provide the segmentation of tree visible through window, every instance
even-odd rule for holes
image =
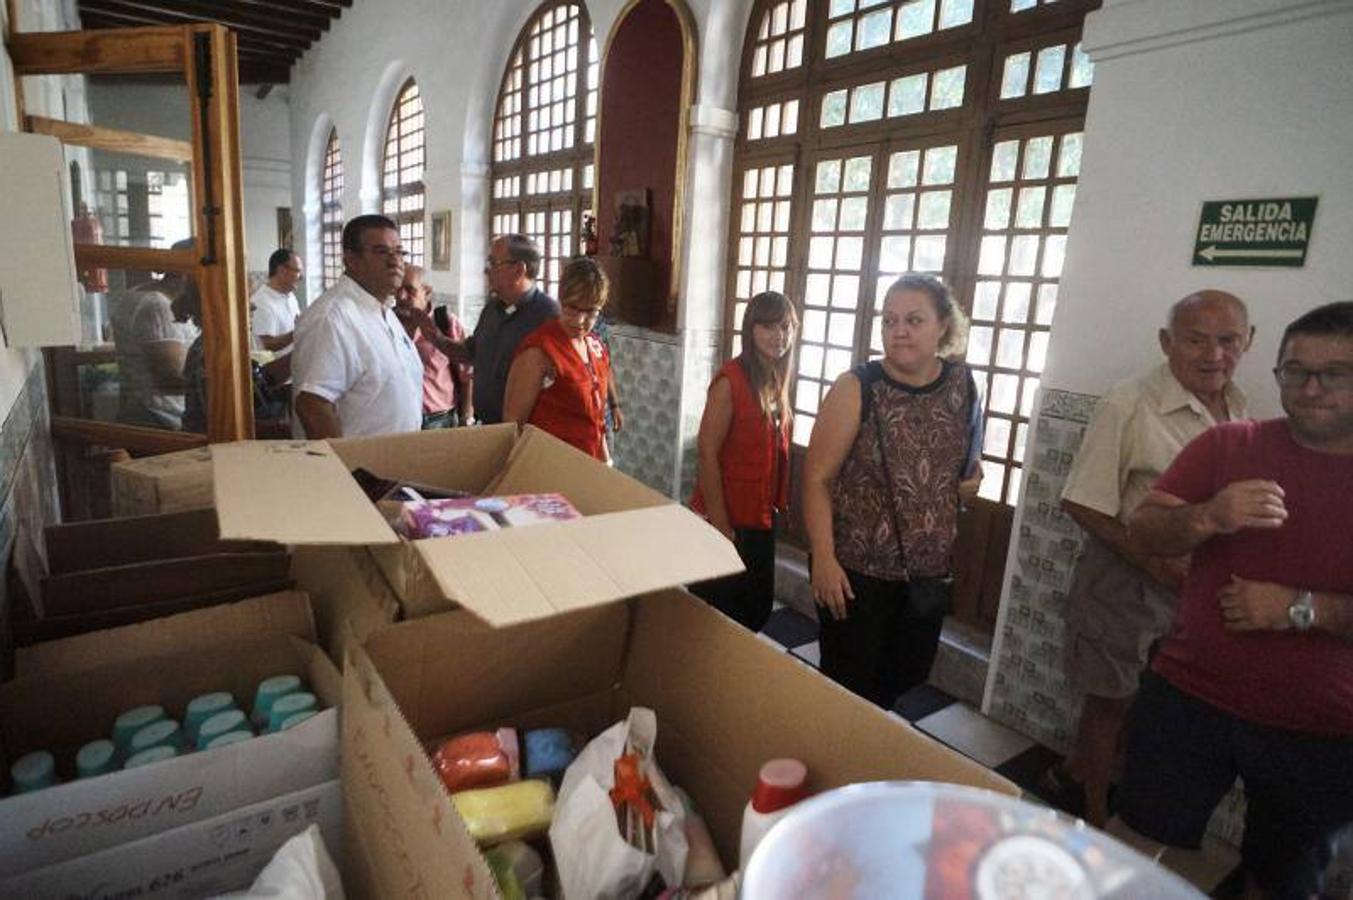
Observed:
[[[326,146],[321,177],[321,211],[322,282],[324,290],[333,285],[343,272],[341,241],[343,222],[342,197],[344,184],[341,152],[336,129],[331,129]]]
[[[577,2],[551,2],[542,6],[523,29],[514,48],[499,91],[493,137],[491,223],[494,234],[521,232],[537,240],[544,256],[540,279],[544,290],[555,295],[563,263],[578,252],[583,216],[590,214],[599,71],[598,54],[585,8]]]
[[[425,134],[423,105],[417,84],[411,77],[402,87],[392,107],[387,131],[382,171],[382,212],[396,223],[410,264],[424,265],[424,224],[425,190],[423,180],[425,157]]]
[[[853,365],[881,353],[877,320],[885,288],[903,271],[931,272],[943,277],[975,321],[966,359],[974,368],[987,411],[982,496],[1012,505],[1017,498],[1029,419],[1044,361],[1079,167],[1081,131],[1093,70],[1078,41],[1083,18],[1098,0],[761,0],[754,8],[744,46],[726,320],[730,352],[749,298],[764,289],[783,290],[803,308],[794,396],[794,443],[806,446],[822,397],[836,378]]]

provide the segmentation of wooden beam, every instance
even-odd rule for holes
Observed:
[[[126,449],[133,454],[148,455],[157,455],[205,446],[208,441],[204,435],[138,426],[110,423],[64,416],[52,416],[49,432],[55,440],[85,445],[96,445]]]
[[[240,84],[265,84],[269,85],[289,83],[290,77],[289,67],[283,66],[271,66],[260,64],[251,64],[246,61],[241,63],[240,70]]]
[[[7,48],[17,76],[32,75],[78,73],[181,72],[185,64],[184,48],[181,31],[173,26],[102,31],[15,33],[11,37]]]
[[[200,255],[197,249],[191,248],[177,250],[75,243],[74,252],[77,265],[81,270],[93,268],[119,269],[137,271],[176,272],[191,274],[197,271]]]
[[[150,0],[82,0],[80,8],[97,13],[144,17],[165,23],[194,24],[223,24],[234,30],[254,35],[257,39],[302,50],[307,49],[311,41],[304,36],[294,36],[279,30],[275,24],[258,25],[240,21],[223,21],[216,8],[210,5],[183,0],[174,3],[172,7],[159,6]],[[319,33],[316,29],[313,39],[318,39]]]
[[[26,121],[28,132],[57,136],[63,143],[120,153],[170,160],[182,163],[192,163],[192,147],[190,142],[104,127],[87,125],[37,116],[29,116]]]

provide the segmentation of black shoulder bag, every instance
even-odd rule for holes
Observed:
[[[919,618],[932,619],[944,618],[952,609],[952,579],[946,576],[911,576],[907,562],[899,505],[896,496],[879,415],[873,409],[872,389],[882,368],[866,365],[861,379],[863,395],[862,416],[873,420],[890,512],[900,560],[906,577],[910,607]]]

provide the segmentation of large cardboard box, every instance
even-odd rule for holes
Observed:
[[[328,657],[314,644],[314,628],[305,594],[292,592],[244,604],[240,610],[219,607],[29,648],[24,654],[24,676],[0,687],[0,759],[7,774],[9,760],[41,748],[57,755],[59,776],[71,779],[74,753],[85,742],[109,735],[116,715],[133,706],[158,702],[177,717],[194,695],[228,689],[244,704],[251,703],[255,685],[265,677],[286,672],[300,674],[326,709],[291,730],[148,766],[65,783],[44,790],[0,799],[0,879],[142,839],[329,781],[338,776],[338,710],[342,681]]]
[[[504,625],[536,620],[656,590],[740,571],[744,568],[732,544],[695,513],[537,429],[505,425],[325,442],[248,442],[214,445],[215,497],[221,538],[271,540],[294,545],[367,547],[397,597],[402,616],[410,618],[466,607],[489,624]],[[485,495],[560,492],[584,515],[581,519],[437,539],[404,541],[395,533],[349,472],[359,467],[381,476]]]
[[[188,450],[120,462],[111,467],[112,506],[114,516],[134,516],[206,508],[212,506],[212,456],[210,447],[200,447]]]
[[[1016,794],[1014,785],[832,683],[787,654],[770,647],[684,591],[673,588],[600,608],[569,612],[549,620],[494,629],[461,611],[394,625],[351,647],[344,679],[343,778],[351,834],[369,853],[366,875],[380,896],[497,896],[493,878],[425,754],[424,742],[474,728],[563,726],[591,736],[624,717],[631,705],[647,706],[658,713],[657,756],[668,778],[691,793],[727,866],[736,864],[741,814],[764,760],[784,755],[803,759],[816,792],[854,782],[890,779],[940,780]]]
[[[343,848],[341,784],[335,780],[278,797],[269,797],[253,805],[86,856],[0,880],[0,896],[42,900],[56,900],[136,897],[197,898],[248,888],[284,842],[314,824],[319,826],[327,850],[334,856]]]

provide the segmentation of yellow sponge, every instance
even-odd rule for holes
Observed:
[[[473,838],[482,845],[518,838],[527,838],[545,832],[550,824],[554,807],[554,790],[548,782],[536,780],[526,780],[497,787],[464,791],[454,794],[451,799]]]

